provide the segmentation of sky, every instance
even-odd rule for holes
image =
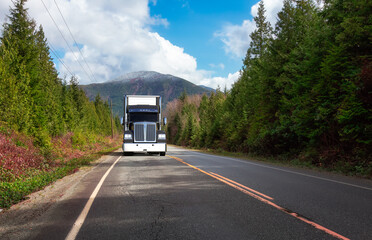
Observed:
[[[203,85],[215,88],[229,88],[239,77],[243,59],[250,43],[249,35],[255,28],[253,17],[257,15],[258,1],[246,0],[139,0],[29,0],[26,4],[30,17],[34,19],[38,25],[42,25],[50,46],[53,51],[51,55],[61,78],[68,78],[73,74],[77,76],[80,84],[96,83],[109,81],[127,73],[139,71],[155,71],[180,77],[199,85]],[[267,19],[274,25],[283,0],[264,0]],[[11,0],[0,0],[0,30],[9,13],[9,7],[13,5]]]

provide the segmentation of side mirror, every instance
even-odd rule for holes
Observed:
[[[163,125],[166,125],[167,123],[167,118],[165,116],[163,119]]]
[[[120,120],[121,125],[125,124],[124,123],[123,120],[123,116]]]

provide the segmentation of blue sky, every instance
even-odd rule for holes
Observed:
[[[231,56],[225,53],[223,42],[219,38],[215,36],[215,33],[221,30],[223,25],[232,24],[239,24],[246,19],[253,19],[250,13],[252,5],[257,1],[240,0],[230,1],[216,1],[214,2],[203,0],[186,1],[182,0],[158,0],[155,6],[150,3],[151,14],[160,15],[168,20],[169,27],[159,26],[152,28],[161,35],[175,44],[184,48],[186,52],[197,58],[198,63],[198,67],[216,72],[217,75],[223,76],[236,71],[240,69],[242,65],[242,59],[238,56]],[[225,66],[222,70],[222,64]]]
[[[197,0],[33,0],[26,3],[30,16],[43,26],[50,47],[56,50],[58,57],[52,54],[61,78],[69,78],[72,74],[76,76],[81,84],[110,81],[124,74],[137,71],[155,71],[166,74],[170,74],[181,77],[194,83],[216,88],[217,86],[230,88],[233,83],[239,78],[239,71],[250,41],[249,35],[256,27],[252,20],[257,11],[258,1],[244,0],[217,1]],[[277,11],[281,10],[282,0],[264,0],[268,20],[275,25]],[[0,0],[0,17],[1,25],[6,19],[9,8],[12,4],[11,0]]]

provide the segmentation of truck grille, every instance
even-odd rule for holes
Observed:
[[[156,124],[154,123],[135,123],[134,126],[134,141],[137,142],[156,142]]]
[[[134,141],[138,142],[139,141],[145,141],[144,134],[144,124],[135,124],[134,127],[134,134],[135,136]]]

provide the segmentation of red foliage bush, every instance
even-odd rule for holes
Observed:
[[[53,150],[56,155],[57,158],[63,159],[66,161],[83,156],[85,153],[82,151],[73,147],[71,139],[74,133],[70,132],[60,137],[56,137],[52,139]]]
[[[102,137],[97,141],[90,143],[89,142],[85,145],[78,148],[74,147],[72,143],[72,138],[75,133],[68,133],[63,136],[54,138],[52,139],[53,151],[57,158],[63,159],[67,161],[87,155],[95,153],[103,150],[108,147],[116,147],[121,140],[121,136],[117,135],[113,140],[111,137]]]
[[[68,133],[60,137],[56,137],[52,139],[52,148],[48,153],[48,155],[43,155],[40,149],[36,148],[33,143],[33,138],[24,135],[11,130],[0,132],[0,181],[11,181],[21,176],[27,176],[36,172],[34,170],[47,171],[53,170],[54,168],[74,159],[93,154],[103,150],[106,148],[118,146],[121,139],[119,135],[112,139],[109,137],[101,137],[99,140],[92,143],[88,143],[83,146],[74,147],[72,141],[73,133]]]
[[[33,146],[32,139],[23,135],[15,133],[14,131],[10,131],[10,134],[6,134],[0,133],[0,168],[1,172],[10,172],[16,177],[23,175],[28,171],[26,170],[32,168],[35,169],[42,169],[45,160],[39,150]]]

